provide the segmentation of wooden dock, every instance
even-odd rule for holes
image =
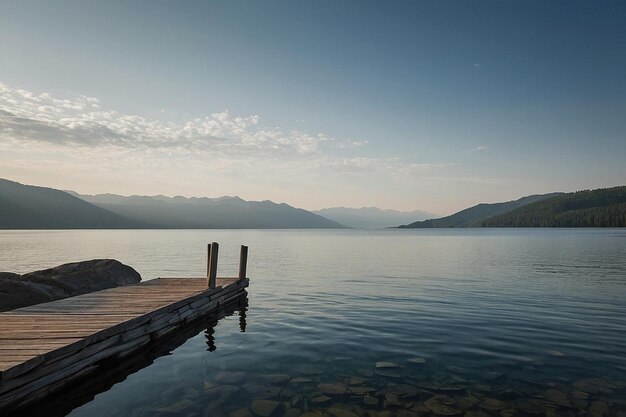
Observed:
[[[245,274],[245,264],[247,257],[247,247],[242,247],[240,276],[236,278],[217,278],[217,245],[213,244],[209,257],[208,278],[160,278],[133,285],[114,288],[17,309],[0,314],[0,413],[20,408],[41,400],[46,396],[97,370],[103,360],[121,359],[145,347],[155,340],[170,335],[182,326],[208,315],[221,307],[242,297],[249,282]]]

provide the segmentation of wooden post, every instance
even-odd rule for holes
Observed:
[[[240,281],[245,279],[246,277],[247,264],[248,248],[247,246],[241,245],[240,255],[239,274],[239,279]]]
[[[208,280],[210,273],[210,264],[211,248],[211,244],[208,244],[207,247],[207,270],[206,274],[207,280]],[[207,284],[208,286],[208,283]]]
[[[209,271],[209,275],[208,280],[209,288],[212,289],[216,287],[217,270],[218,256],[219,246],[217,242],[212,242],[210,252]]]

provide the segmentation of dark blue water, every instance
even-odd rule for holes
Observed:
[[[0,232],[0,269],[21,272],[92,257],[114,257],[137,268],[146,280],[158,276],[203,276],[205,243],[214,240],[221,243],[220,275],[235,274],[239,244],[249,244],[249,304],[245,312],[245,332],[241,331],[240,311],[219,321],[215,327],[203,332],[72,412],[70,416],[166,416],[295,417],[309,412],[307,417],[367,415],[373,417],[413,417],[424,415],[507,416],[608,416],[626,414],[626,230],[475,230],[305,231],[118,231]]]

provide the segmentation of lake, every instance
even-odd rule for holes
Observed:
[[[115,258],[137,269],[145,280],[163,276],[205,276],[207,242],[220,242],[219,276],[236,275],[240,244],[250,246],[248,272],[250,279],[249,304],[194,336],[169,353],[70,412],[69,416],[206,416],[227,417],[276,416],[295,417],[308,412],[307,417],[417,417],[423,415],[508,416],[626,416],[626,229],[426,229],[418,230],[266,230],[0,231],[0,270],[23,273],[68,262],[96,258]]]

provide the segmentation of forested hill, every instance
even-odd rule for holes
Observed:
[[[481,222],[481,227],[626,227],[626,185],[612,188],[588,190],[564,194],[524,206],[507,213],[487,219]]]
[[[482,203],[458,212],[452,215],[440,218],[414,222],[408,225],[400,226],[402,228],[441,228],[464,227],[480,227],[480,222],[495,216],[509,212],[523,206],[530,204],[558,195],[560,193],[550,193],[552,194],[536,195],[527,196],[514,201],[488,204]]]

